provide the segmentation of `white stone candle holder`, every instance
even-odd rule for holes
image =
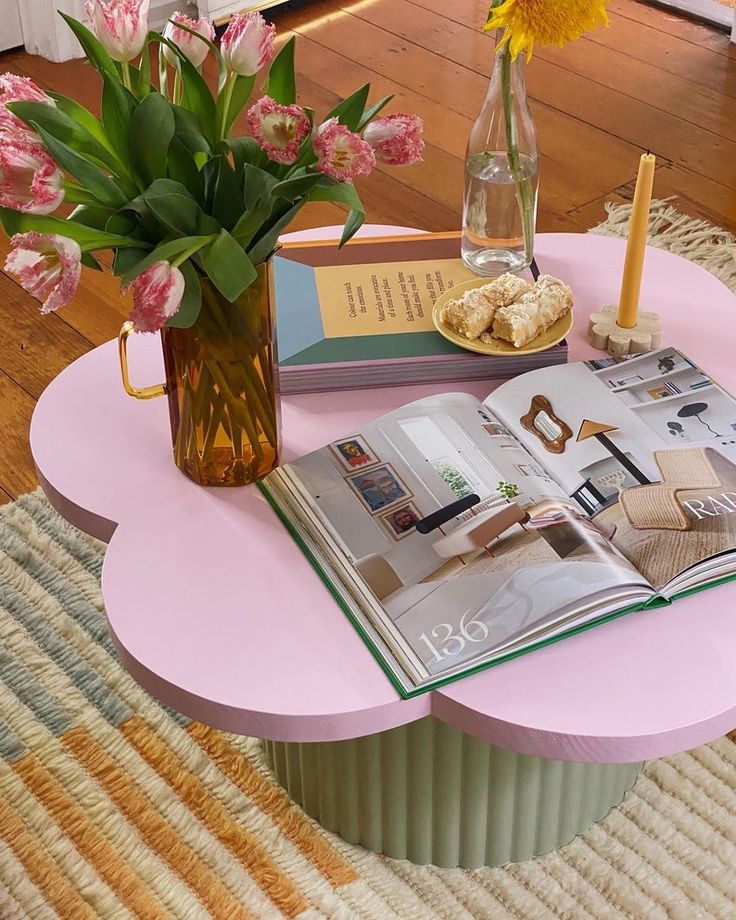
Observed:
[[[618,357],[648,352],[660,346],[662,338],[662,324],[659,314],[640,310],[637,324],[631,328],[620,327],[617,322],[618,308],[614,306],[606,306],[601,310],[591,314],[588,329],[588,339],[594,347],[607,351],[611,356]]]

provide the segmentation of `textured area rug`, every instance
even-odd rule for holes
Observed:
[[[551,918],[729,920],[736,915],[736,745],[729,739],[649,764],[621,805],[572,844],[526,863],[485,870],[442,870],[389,860],[349,845],[319,827],[291,803],[270,774],[257,741],[217,732],[167,709],[149,697],[120,667],[106,631],[99,586],[103,546],[64,524],[38,492],[0,510],[0,920],[114,920],[280,918],[358,920],[490,920]],[[736,248],[733,236],[679,214],[666,202],[654,202],[650,241],[700,262],[736,289]],[[629,206],[616,206],[596,232],[625,236]]]
[[[220,733],[166,709],[140,689],[118,663],[105,626],[99,586],[103,547],[64,523],[37,491],[0,510],[0,917],[4,920],[163,918],[235,920],[239,918],[322,918],[379,920],[499,918],[733,918],[736,914],[736,744],[727,739],[648,765],[622,804],[572,844],[529,862],[490,870],[442,870],[389,860],[347,844],[318,827],[292,803],[270,775],[258,741]]]
[[[731,233],[700,219],[690,217],[677,210],[672,204],[673,198],[653,200],[650,212],[648,241],[650,245],[670,251],[704,267],[736,292],[736,237]],[[627,237],[632,205],[607,203],[606,207],[607,219],[588,232],[606,236]]]

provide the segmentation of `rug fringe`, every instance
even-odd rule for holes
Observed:
[[[674,198],[652,200],[649,220],[648,241],[650,245],[675,253],[706,268],[736,293],[736,238],[733,234],[702,219],[690,217],[669,204]],[[604,236],[627,237],[632,204],[614,204],[609,202],[605,204],[607,219],[589,231]]]

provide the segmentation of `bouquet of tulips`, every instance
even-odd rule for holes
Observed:
[[[163,34],[147,31],[148,0],[86,0],[91,29],[62,13],[103,83],[100,119],[70,98],[43,91],[29,79],[11,74],[0,75],[0,220],[12,240],[6,268],[50,312],[73,299],[83,265],[100,270],[95,254],[112,250],[112,269],[134,296],[130,318],[137,331],[150,332],[166,326],[189,327],[196,321],[201,306],[201,277],[207,277],[228,302],[233,302],[255,281],[257,266],[273,254],[279,235],[307,201],[334,201],[349,208],[341,245],[360,227],[365,214],[352,180],[370,173],[377,161],[392,165],[413,164],[421,159],[421,119],[411,115],[377,117],[391,96],[367,107],[369,85],[363,86],[317,122],[313,110],[296,104],[293,37],[275,55],[274,30],[257,12],[233,16],[218,49],[211,21],[174,14]],[[216,90],[211,90],[201,71],[211,55],[218,71]],[[248,135],[233,136],[232,128],[245,110]],[[158,80],[151,74],[152,47],[158,47]],[[63,204],[72,205],[65,217],[49,216]],[[270,63],[261,91],[253,92]]]
[[[71,17],[64,16],[103,83],[100,118],[70,98],[43,91],[29,79],[9,74],[0,75],[0,219],[12,242],[5,268],[50,312],[74,298],[83,265],[100,271],[99,252],[112,251],[112,270],[132,297],[132,311],[121,335],[121,357],[128,331],[154,332],[162,328],[168,386],[136,392],[123,377],[127,391],[138,397],[169,393],[175,461],[192,478],[206,484],[239,484],[264,475],[278,460],[278,421],[270,307],[263,307],[268,275],[266,266],[284,229],[307,201],[334,201],[348,208],[341,246],[359,229],[365,214],[352,180],[370,173],[376,164],[407,165],[421,160],[422,120],[411,114],[378,115],[391,96],[369,106],[366,84],[317,121],[313,110],[296,104],[293,37],[275,54],[274,28],[255,12],[233,16],[218,48],[212,23],[174,14],[162,35],[147,30],[148,0],[86,0],[91,29]],[[217,79],[214,91],[202,74],[206,64]],[[232,133],[243,112],[247,134]],[[64,216],[50,216],[64,204]]]

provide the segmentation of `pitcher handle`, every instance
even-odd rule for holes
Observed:
[[[121,328],[118,337],[119,354],[122,383],[127,394],[138,399],[145,400],[167,395],[167,384],[158,384],[141,388],[133,387],[130,382],[127,354],[127,341],[134,328],[134,324],[130,321],[126,321]]]

